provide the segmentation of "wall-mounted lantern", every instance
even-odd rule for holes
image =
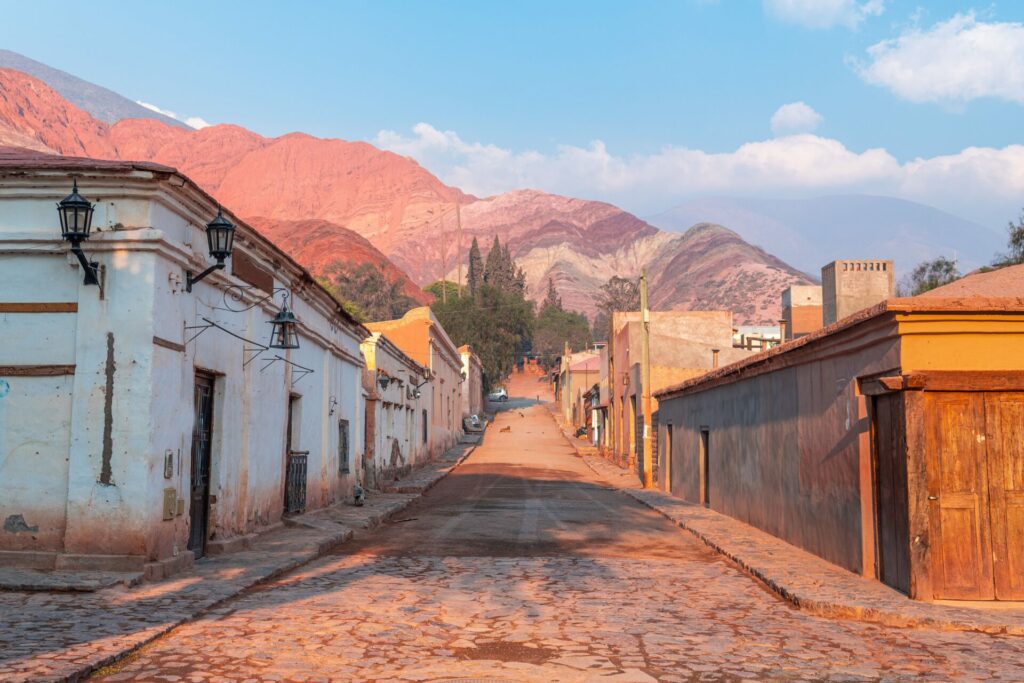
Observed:
[[[300,323],[294,314],[287,306],[287,294],[281,309],[270,322],[273,326],[269,347],[283,350],[299,348],[297,328]]]
[[[380,387],[382,391],[387,389],[393,379],[383,374],[379,374],[377,382]]]
[[[208,268],[197,276],[193,276],[190,270],[187,274],[186,291],[192,292],[192,285],[200,281],[215,270],[219,270],[225,267],[224,261],[232,255],[235,226],[223,216],[222,211],[218,207],[218,214],[206,227],[210,257],[215,259],[216,263]]]
[[[335,396],[329,396],[329,401],[328,405],[329,409],[329,416],[333,416],[335,412],[338,405],[338,402]]]
[[[79,194],[77,186],[77,179],[73,179],[73,192],[57,204],[61,225],[62,237],[71,243],[71,251],[78,259],[84,271],[84,285],[99,285],[98,273],[99,263],[89,261],[82,250],[81,243],[89,238],[93,211],[93,206],[89,201]]]

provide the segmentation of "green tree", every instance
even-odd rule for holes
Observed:
[[[588,348],[592,342],[590,323],[584,315],[571,311],[565,311],[559,306],[545,305],[538,314],[534,329],[533,340],[533,352],[539,356],[542,366],[550,367],[556,358],[562,355],[566,342],[573,350],[582,350]]]
[[[610,319],[608,313],[602,309],[597,311],[595,315],[592,327],[592,337],[594,341],[607,341],[610,329]]]
[[[458,298],[459,294],[459,288],[457,283],[446,280],[442,281],[438,280],[423,288],[425,291],[431,294],[438,300],[443,300],[446,295],[448,299],[454,298]]]
[[[638,281],[624,278],[617,276],[613,276],[600,288],[601,292],[598,296],[598,306],[610,317],[610,313],[625,311],[638,311],[640,306],[639,285]]]
[[[899,295],[904,296],[915,296],[949,283],[959,279],[961,275],[954,261],[941,256],[934,259],[920,263],[905,277],[899,288]]]
[[[468,265],[467,282],[470,294],[475,296],[476,292],[483,283],[484,266],[477,238],[474,235],[468,257]]]
[[[1008,231],[1007,252],[997,255],[993,265],[997,267],[1012,265],[1024,264],[1024,212],[1023,210],[1016,223],[1012,221],[1008,223]]]
[[[535,319],[534,304],[524,298],[525,276],[496,236],[482,271],[470,259],[471,267],[482,276],[476,281],[474,297],[458,297],[450,295],[455,283],[434,283],[426,289],[437,296],[431,308],[451,338],[457,345],[470,344],[481,360],[488,383],[501,381],[510,374],[520,357],[531,348]],[[440,295],[448,287],[449,296],[446,303]]]
[[[352,264],[336,261],[326,268],[320,282],[339,299],[350,313],[362,322],[399,318],[407,311],[419,305],[416,300],[402,291],[402,283],[398,280],[390,281],[382,269],[373,263]]]
[[[503,263],[504,253],[500,243],[499,238],[495,235],[490,249],[487,255],[483,275],[484,283],[500,289],[505,289],[503,280],[506,270]]]
[[[476,297],[449,298],[446,304],[438,298],[432,306],[433,311],[450,337],[456,345],[470,344],[481,360],[488,382],[500,382],[511,373],[519,357],[530,348],[532,338],[534,318],[534,305],[517,293],[507,292],[485,283],[479,289]]]
[[[541,312],[550,307],[552,307],[562,311],[562,302],[555,289],[553,282],[553,278],[549,277],[548,287],[546,296],[541,306]]]
[[[501,245],[499,238],[495,235],[490,251],[488,252],[483,272],[483,279],[485,283],[506,292],[512,292],[524,295],[526,278],[524,271],[518,267],[511,255],[509,247]]]

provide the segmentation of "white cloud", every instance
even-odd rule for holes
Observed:
[[[816,129],[823,119],[815,110],[802,101],[782,105],[773,115],[770,122],[772,131],[777,135],[782,135],[798,133],[809,133]]]
[[[989,97],[1024,104],[1024,23],[979,23],[973,13],[959,14],[926,30],[915,27],[904,32],[897,38],[880,42],[868,48],[869,64],[854,64],[860,76],[866,82],[888,88],[899,97],[915,102],[939,102],[959,105],[975,99]]]
[[[139,100],[137,100],[136,103],[145,108],[149,110],[163,115],[168,117],[178,119],[177,115],[173,112],[169,110],[165,110],[153,104],[149,103]]]
[[[839,25],[854,29],[868,17],[881,15],[884,11],[884,0],[763,0],[763,5],[766,12],[782,21],[814,29],[830,28]]]
[[[177,120],[182,122],[194,129],[200,129],[212,125],[200,117],[187,117],[183,118],[179,116],[174,112],[169,110],[163,109],[153,104],[138,100],[135,102],[145,108],[152,111]]]
[[[1001,225],[1007,216],[1017,215],[1024,192],[1024,144],[1001,148],[968,148],[957,154],[901,162],[883,148],[853,151],[837,140],[808,133],[746,143],[733,151],[711,152],[672,145],[650,155],[622,156],[613,154],[600,139],[584,147],[563,144],[548,154],[532,150],[516,151],[489,144],[468,142],[452,131],[442,131],[426,123],[417,124],[410,135],[382,130],[375,139],[377,146],[411,156],[448,183],[482,197],[519,188],[536,188],[551,192],[610,201],[641,215],[652,213],[692,197],[711,194],[758,196],[805,196],[829,193],[866,193],[890,195],[924,202],[990,225]]]

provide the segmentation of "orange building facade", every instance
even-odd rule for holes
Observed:
[[[401,319],[379,322],[367,323],[366,327],[373,332],[381,332],[409,357],[429,370],[429,388],[432,399],[425,420],[421,420],[426,430],[432,458],[439,455],[456,444],[462,436],[461,385],[463,381],[462,356],[428,306],[411,309]]]
[[[660,485],[675,495],[734,517],[847,569],[881,581],[917,599],[1024,600],[1024,353],[1024,299],[916,299],[891,299],[805,337],[657,393],[660,404],[659,443]]]

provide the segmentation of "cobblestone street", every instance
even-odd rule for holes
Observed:
[[[890,628],[852,621],[830,620],[800,612],[667,520],[603,483],[573,454],[544,406],[514,401],[492,426],[483,445],[460,468],[375,534],[364,534],[324,558],[216,608],[201,619],[178,628],[95,677],[105,681],[410,680],[607,681],[774,680],[1021,680],[1024,676],[1024,638],[953,631]],[[520,394],[534,394],[532,387],[520,385]]]

